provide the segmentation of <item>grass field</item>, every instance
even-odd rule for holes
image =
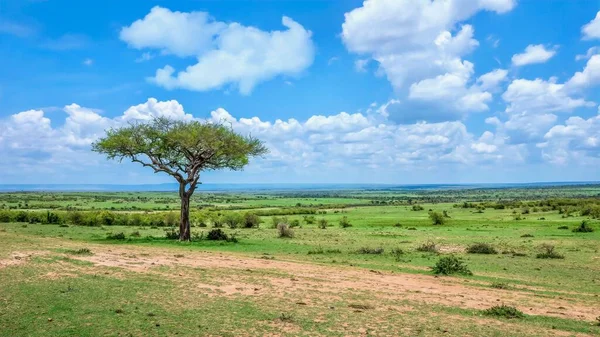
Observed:
[[[396,192],[382,191],[323,192],[308,194],[265,193],[198,196],[197,203],[206,203],[215,213],[235,205],[256,210],[271,208],[313,206],[327,213],[314,215],[317,220],[325,219],[329,225],[322,230],[317,223],[307,224],[301,215],[287,215],[287,221],[299,220],[301,227],[293,228],[293,238],[280,238],[269,217],[262,217],[263,223],[257,228],[221,229],[239,242],[211,241],[205,239],[212,226],[191,228],[197,239],[189,244],[165,239],[165,228],[146,226],[83,226],[48,224],[0,223],[0,336],[415,336],[572,336],[600,335],[600,222],[577,212],[508,207],[504,209],[454,207],[465,201],[508,200],[541,200],[554,197],[598,197],[599,187],[583,187],[546,189]],[[115,204],[149,210],[167,202],[171,209],[178,207],[174,193],[12,193],[0,195],[6,209],[43,209],[44,204],[56,210],[80,203],[80,209],[110,209]],[[474,275],[436,276],[431,269],[442,257],[458,256]],[[514,307],[526,315],[520,318],[508,318],[484,311],[499,304]],[[476,243],[489,244],[497,254],[470,254],[466,249]],[[447,212],[444,225],[433,225],[428,211]],[[562,258],[552,259],[536,258],[550,245]],[[594,232],[572,232],[585,219]],[[415,211],[406,199],[415,199],[424,210]],[[124,233],[124,240],[106,239],[109,234]],[[351,226],[343,229],[338,224],[346,216]],[[429,242],[431,252],[416,249]]]

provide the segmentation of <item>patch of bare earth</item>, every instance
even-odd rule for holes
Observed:
[[[265,295],[287,298],[291,294],[297,293],[310,294],[312,299],[341,299],[341,294],[366,294],[375,301],[397,302],[402,301],[419,304],[435,304],[444,306],[474,309],[485,309],[498,304],[512,305],[529,314],[559,317],[580,320],[593,321],[598,315],[597,307],[592,302],[586,303],[565,297],[538,297],[534,293],[509,290],[486,289],[460,278],[381,272],[348,267],[326,266],[285,261],[260,259],[227,254],[187,251],[176,257],[172,250],[142,247],[115,247],[95,246],[93,256],[79,256],[74,258],[91,262],[98,266],[115,267],[137,272],[161,272],[159,267],[177,268],[177,270],[203,269],[208,270],[222,270],[223,275],[228,276],[227,270],[241,276],[235,278],[225,277],[214,279],[209,282],[197,282],[197,287],[226,295],[258,296]],[[192,277],[193,271],[180,273],[164,272],[168,277]]]

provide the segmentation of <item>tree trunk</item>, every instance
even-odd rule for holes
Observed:
[[[180,194],[181,200],[180,226],[180,230],[179,241],[189,241],[191,240],[189,212],[190,196],[186,192]]]

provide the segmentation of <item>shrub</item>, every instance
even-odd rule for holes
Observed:
[[[487,316],[492,316],[505,318],[509,319],[520,318],[524,318],[525,314],[514,307],[502,304],[483,310],[483,314]]]
[[[179,239],[180,235],[179,231],[174,228],[170,228],[172,229],[165,229],[165,237],[170,240],[175,240]]]
[[[244,217],[240,214],[236,212],[230,212],[232,213],[227,213],[223,218],[223,222],[228,226],[233,229],[241,226],[244,222]]]
[[[209,231],[207,235],[207,240],[218,241],[227,241],[228,239],[228,235],[219,228],[217,228]]]
[[[294,233],[292,229],[291,230],[287,223],[279,223],[277,226],[278,236],[281,238],[292,238],[294,237]]]
[[[531,234],[530,234],[524,234],[520,236],[523,238],[530,238],[535,236]]]
[[[349,221],[347,217],[348,216],[344,216],[339,222],[340,227],[345,228],[352,227],[352,225]]]
[[[304,216],[303,218],[307,225],[308,224],[313,224],[317,221],[316,220],[315,216],[311,216],[313,215],[309,216]]]
[[[540,253],[536,255],[536,258],[543,259],[564,259],[564,256],[558,253],[554,250],[555,248],[553,245],[545,244],[541,246],[543,252]]]
[[[244,214],[243,223],[244,228],[258,228],[261,222],[262,222],[259,216],[253,213],[249,212],[248,212]]]
[[[439,259],[436,264],[432,269],[435,274],[449,275],[456,274],[468,275],[472,275],[472,273],[464,263],[460,259],[455,256],[451,255],[452,256],[446,256]]]
[[[321,229],[326,229],[328,225],[328,221],[326,219],[322,218],[323,219],[319,219],[318,223],[318,227]]]
[[[592,232],[595,230],[587,224],[587,221],[583,220],[580,225],[572,230],[574,232],[583,233],[587,233]]]
[[[507,283],[499,282],[495,282],[490,285],[492,288],[501,289],[509,289],[509,287]]]
[[[358,255],[359,254],[373,254],[378,255],[383,253],[384,251],[384,249],[380,247],[379,248],[375,248],[363,247],[357,250]]]
[[[141,235],[139,231],[134,231],[136,232],[132,232],[130,235],[130,237],[140,237]]]
[[[431,220],[433,225],[442,225],[444,224],[446,220],[442,213],[441,213],[433,211],[431,212],[429,212],[429,217]]]
[[[68,254],[79,255],[93,255],[93,254],[90,249],[86,248],[80,248],[82,249],[74,250],[68,250],[67,252]]]
[[[452,218],[447,214],[449,213],[445,210],[444,209],[443,214],[444,218]]]
[[[114,234],[112,233],[107,234],[107,239],[112,240],[125,240],[126,238],[124,233],[122,232]]]
[[[412,207],[412,211],[421,211],[425,209],[422,206],[418,205],[413,205]]]
[[[294,219],[290,222],[289,227],[291,228],[300,227],[300,220],[296,219]]]
[[[313,250],[309,250],[308,253],[308,255],[320,254],[324,254],[325,253],[322,247],[321,248],[320,246]]]
[[[422,252],[426,252],[437,253],[438,251],[438,250],[435,243],[433,241],[429,241],[427,242],[422,244],[416,248],[417,251]]]
[[[397,261],[401,260],[401,259],[405,252],[400,248],[394,248],[391,250],[391,254],[395,259]]]
[[[467,248],[467,253],[474,254],[496,254],[498,253],[495,248],[490,245],[486,243],[477,243],[472,245]]]
[[[560,226],[556,229],[563,230],[567,230],[570,228],[567,226]]]

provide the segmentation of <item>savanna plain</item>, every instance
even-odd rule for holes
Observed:
[[[205,192],[200,188],[191,202],[192,242],[178,242],[179,196],[172,192],[17,192],[0,194],[0,336],[589,336],[600,335],[600,185],[579,185],[575,186],[490,188],[319,190],[224,192]]]

